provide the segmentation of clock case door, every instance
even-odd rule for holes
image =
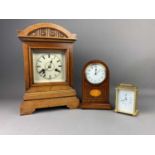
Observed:
[[[112,109],[112,107],[109,103],[109,79],[110,81],[109,73],[109,69],[107,65],[103,61],[99,60],[92,60],[85,64],[85,65],[82,72],[82,99],[81,108],[99,109]],[[94,63],[99,63],[106,67],[106,77],[102,83],[98,84],[91,84],[87,79],[85,73],[86,67],[91,64],[96,64]],[[96,97],[91,95],[90,91],[92,90],[99,90],[101,93],[102,94]]]
[[[25,86],[26,90],[31,89],[29,88],[35,87],[35,89],[40,89],[40,87],[45,86],[49,87],[47,86],[61,85],[68,86],[66,85],[72,86],[72,52],[72,45],[67,45],[69,44],[64,45],[57,43],[52,44],[44,43],[29,43],[24,45],[25,52],[24,53],[24,62],[29,62],[24,65],[25,71]],[[50,50],[61,50],[64,52],[66,63],[65,61],[66,75],[66,81],[62,82],[50,82],[34,83],[33,68],[33,57],[32,59],[33,52],[36,48],[38,52],[39,50],[44,51],[48,53],[47,50],[50,52]]]
[[[25,87],[24,100],[21,105],[20,108],[20,114],[22,115],[26,114],[30,114],[36,110],[34,109],[51,107],[58,106],[64,106],[64,105],[70,108],[77,108],[79,105],[79,100],[76,96],[76,91],[72,88],[73,70],[73,59],[72,55],[74,43],[76,40],[76,35],[69,32],[69,31],[62,27],[58,25],[51,23],[39,23],[30,26],[21,31],[18,31],[18,35],[19,39],[23,42],[24,67],[25,83]],[[65,51],[66,63],[66,81],[64,82],[36,83],[34,83],[33,76],[32,49],[56,49],[63,50]]]

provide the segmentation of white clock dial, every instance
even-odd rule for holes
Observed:
[[[47,54],[42,55],[37,61],[36,64],[36,69],[40,76],[41,76],[46,79],[54,79],[61,74],[62,68],[62,63],[60,59],[56,56],[52,55],[49,52],[48,56]]]
[[[93,63],[95,64],[91,64],[87,66],[85,72],[86,78],[90,83],[95,84],[99,84],[103,82],[105,80],[106,76],[106,70],[105,66],[99,63]]]
[[[134,109],[135,94],[133,91],[125,90],[120,90],[119,93],[118,97],[118,101],[119,105],[118,103],[118,109],[121,109],[121,111],[131,113],[133,113]]]
[[[48,51],[49,52],[43,50],[43,52],[36,52],[36,49],[34,53],[33,51],[33,67],[34,83],[49,82],[65,82],[66,78],[65,69],[65,56],[64,52],[60,52],[60,50],[50,50],[50,52]]]

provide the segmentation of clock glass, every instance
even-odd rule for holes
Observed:
[[[121,111],[131,113],[133,113],[134,109],[135,94],[134,91],[126,90],[120,90],[118,96],[118,101],[119,105],[118,103],[118,109],[121,109]]]
[[[91,64],[86,67],[85,74],[86,78],[88,81],[89,82],[92,84],[99,84],[103,82],[105,80],[106,76],[106,70],[105,66],[99,63],[94,63],[92,64]]]
[[[66,67],[65,56],[65,52],[64,50],[46,49],[33,49],[33,57],[32,55],[33,63],[33,75],[34,83],[51,82],[65,82],[66,80]]]

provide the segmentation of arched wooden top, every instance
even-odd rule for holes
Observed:
[[[73,34],[64,28],[58,25],[51,23],[37,23],[39,24],[35,24],[28,27],[21,31],[18,31],[18,37],[22,39],[23,41],[25,37],[25,40],[29,38],[33,39],[40,38],[40,39],[44,38],[51,39],[49,38],[57,39],[72,40],[76,40],[76,34]]]
[[[86,67],[91,64],[98,64],[99,63],[103,65],[104,67],[105,65],[105,67],[108,72],[109,75],[109,70],[108,66],[104,61],[100,60],[94,60],[96,59],[92,60],[91,60],[85,64],[83,68],[83,72],[85,72]]]

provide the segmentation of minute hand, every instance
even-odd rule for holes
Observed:
[[[95,75],[97,75],[97,69],[95,67]]]

